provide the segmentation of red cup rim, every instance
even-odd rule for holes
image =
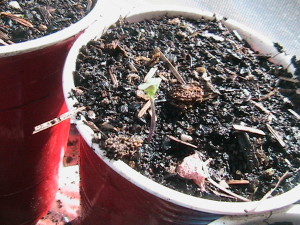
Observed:
[[[0,58],[30,52],[35,50],[44,48],[48,46],[54,45],[63,41],[78,34],[84,30],[88,27],[99,18],[101,13],[102,7],[101,0],[96,0],[96,3],[92,9],[86,16],[76,23],[60,31],[45,36],[40,38],[10,45],[6,46],[0,46]]]

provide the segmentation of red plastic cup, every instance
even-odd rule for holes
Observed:
[[[55,197],[58,187],[58,169],[62,153],[66,147],[69,130],[69,121],[65,121],[53,127],[36,134],[32,134],[35,126],[55,118],[67,111],[62,90],[62,72],[65,59],[70,48],[79,35],[99,17],[100,3],[95,0],[93,8],[89,14],[79,22],[59,32],[34,40],[7,46],[0,46],[0,166],[0,224],[11,225],[24,225],[35,224],[49,209]]]
[[[81,183],[80,187],[81,201],[81,216],[75,224],[90,225],[104,224],[109,225],[121,225],[144,224],[148,225],[173,224],[207,224],[225,215],[232,216],[232,222],[238,215],[244,225],[248,221],[259,221],[276,213],[283,208],[287,208],[300,199],[300,185],[285,193],[265,200],[261,202],[223,202],[194,197],[174,190],[157,183],[142,175],[120,160],[110,160],[105,157],[105,153],[97,144],[93,142],[94,134],[91,128],[84,123],[84,118],[74,120],[81,136],[80,163],[80,173]],[[81,47],[91,40],[100,36],[107,27],[115,22],[119,15],[112,15],[104,17],[85,32],[74,44],[68,55],[64,68],[63,81],[64,92],[69,109],[74,109],[74,105],[77,101],[73,98],[69,98],[71,91],[74,87],[74,83],[72,75],[76,68],[76,59]],[[246,27],[229,19],[223,22],[229,29],[237,31],[243,39],[247,40],[254,50],[258,50],[264,54],[278,55],[273,58],[274,62],[287,66],[290,59],[284,54],[278,54],[271,41]],[[145,10],[139,9],[126,15],[129,22],[133,22],[151,18],[158,18],[165,15],[172,16],[183,16],[196,19],[202,18],[213,19],[213,13],[190,9],[177,8],[169,6],[165,8],[160,5],[161,9],[153,9],[149,8]],[[224,224],[221,219],[218,224]]]

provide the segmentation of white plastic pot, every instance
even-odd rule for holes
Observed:
[[[145,177],[123,162],[119,161],[110,160],[103,156],[103,152],[98,145],[92,142],[93,136],[93,131],[80,120],[74,120],[82,138],[80,169],[81,183],[81,203],[82,207],[81,224],[88,224],[93,225],[100,221],[107,224],[206,224],[224,215],[236,215],[245,216],[252,215],[252,217],[269,215],[277,210],[291,205],[300,199],[300,185],[285,193],[266,200],[257,206],[257,202],[221,202],[195,197],[181,193],[161,185]],[[76,59],[81,46],[86,45],[90,40],[98,38],[105,32],[105,29],[118,19],[119,15],[113,17],[105,18],[100,22],[91,27],[77,40],[69,53],[65,64],[63,78],[63,86],[65,96],[69,110],[74,109],[74,103],[76,103],[76,99],[70,98],[71,89],[75,88],[72,74],[75,69]],[[155,9],[140,9],[125,15],[127,21],[134,22],[151,18],[158,18],[165,15],[172,16],[182,16],[196,19],[202,17],[208,19],[213,19],[213,13],[206,12],[189,9],[176,9],[169,6],[165,8]],[[247,40],[254,50],[257,50],[264,54],[276,55],[278,52],[273,46],[272,42],[261,35],[234,21],[228,19],[224,23],[229,29],[237,31],[243,39]],[[282,53],[273,58],[274,62],[287,66],[291,60]]]

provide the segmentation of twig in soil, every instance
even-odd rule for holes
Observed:
[[[267,123],[267,127],[271,133],[282,147],[285,147],[286,145],[281,136],[268,124]]]
[[[105,137],[103,138],[108,139],[108,137],[105,133],[100,130],[102,129],[100,129],[91,121],[89,121],[83,120],[83,123],[89,127],[96,133],[100,133],[101,135],[101,137],[99,139],[102,137]]]
[[[272,111],[270,111],[263,106],[263,105],[252,100],[250,102],[252,103],[258,108],[271,117],[271,119],[275,119],[276,121],[276,117],[270,112]]]
[[[152,101],[148,100],[141,109],[138,114],[138,118],[144,117],[143,116],[147,111],[150,107],[151,106],[151,102]]]
[[[141,90],[137,90],[136,92],[136,96],[143,99],[147,101],[149,100],[149,96],[143,91]]]
[[[47,25],[51,22],[51,18],[52,16],[50,12],[50,8],[45,6],[38,7],[39,10],[41,15],[42,15],[43,18],[46,25],[47,23]]]
[[[166,72],[159,72],[158,75],[163,81],[168,82],[169,81],[167,77],[166,78],[166,74],[169,74]]]
[[[300,81],[296,79],[284,77],[280,76],[279,79],[281,80],[290,82],[295,83],[299,83]]]
[[[249,180],[229,180],[225,182],[229,185],[240,185],[249,184],[250,183]]]
[[[122,54],[126,57],[128,57],[128,55],[126,51],[120,44],[119,40],[115,40],[110,43],[106,44],[105,43],[105,48],[110,50],[114,50],[115,52],[116,48],[119,52],[120,50]]]
[[[113,130],[117,132],[120,130],[107,121],[105,123],[104,121],[101,125],[100,123],[100,128],[103,129],[109,130]]]
[[[132,72],[137,73],[138,73],[138,70],[137,69],[132,62],[128,62],[128,66],[129,66]]]
[[[181,140],[173,136],[169,135],[167,135],[167,137],[174,141],[178,142],[185,145],[189,146],[193,148],[197,148],[197,146],[189,143]]]
[[[300,120],[300,115],[293,110],[292,109],[288,109],[288,111],[292,114],[299,120]]]
[[[279,92],[282,93],[292,94],[296,92],[296,90],[294,89],[280,88],[278,88]]]
[[[251,133],[262,135],[266,135],[265,132],[256,128],[244,126],[242,125],[233,124],[233,127],[235,130],[248,132]]]
[[[88,13],[90,10],[91,10],[93,2],[92,0],[87,0],[87,6],[86,9]]]
[[[35,27],[30,22],[24,19],[19,17],[19,16],[6,12],[1,12],[0,15],[3,16],[1,15],[8,17],[13,20],[19,23],[24,26],[32,28]]]
[[[211,192],[217,196],[224,197],[232,199],[236,199],[236,198],[227,194],[223,193],[217,191],[212,189],[212,188],[207,187],[207,189],[211,191]]]
[[[208,177],[207,179],[210,183],[218,188],[227,194],[228,194],[242,201],[249,202],[250,200],[234,193],[231,191],[223,187],[216,182],[210,178]]]
[[[259,205],[272,195],[272,194],[284,180],[291,176],[292,175],[288,172],[290,171],[286,171],[280,178],[274,188],[272,189],[264,195],[262,199],[258,201],[254,208],[253,208],[250,210],[245,209],[244,211],[246,212],[246,213],[255,211]]]
[[[207,88],[214,93],[218,95],[222,95],[221,94],[214,86],[211,81],[211,77],[209,76],[208,75],[207,70],[203,67],[199,67],[195,70],[201,74],[202,74],[201,78],[205,81],[206,85]],[[212,98],[213,98],[213,97],[209,97]],[[217,96],[213,96],[215,97]]]
[[[112,80],[113,84],[114,87],[118,87],[118,82],[117,78],[114,73],[113,74],[111,67],[110,69],[109,67],[108,72]]]
[[[63,114],[58,117],[46,122],[34,127],[34,130],[32,134],[35,134],[49,128],[54,126],[70,118],[77,113],[84,110],[85,108],[86,107],[82,107],[75,109],[71,111],[67,112]]]
[[[163,62],[167,63],[167,64],[169,68],[172,72],[178,81],[182,84],[186,84],[186,83],[175,67],[174,67],[167,57],[163,54],[159,48],[155,48],[154,51],[154,53],[159,53],[160,58]]]
[[[277,93],[279,91],[276,89],[263,96],[259,98],[259,101],[263,101],[269,98]]]
[[[10,39],[9,38],[8,34],[7,34],[0,30],[0,38],[6,40]]]
[[[89,121],[83,120],[83,123],[90,127],[94,132],[100,132],[101,131],[93,122]]]

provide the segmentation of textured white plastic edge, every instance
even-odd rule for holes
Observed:
[[[156,196],[178,205],[203,212],[227,215],[235,215],[264,214],[280,208],[288,206],[300,200],[300,185],[285,193],[263,201],[255,210],[251,210],[257,206],[257,202],[221,202],[195,197],[178,192],[157,183],[147,178],[136,171],[120,160],[117,161],[109,160],[103,156],[103,150],[100,149],[97,144],[92,143],[93,131],[80,120],[74,120],[79,131],[84,139],[98,155],[102,158],[104,162],[119,174],[140,188]],[[157,17],[165,15],[176,16],[182,15],[191,18],[198,18],[203,17],[207,19],[212,19],[214,14],[209,12],[196,10],[195,9],[172,6],[164,6],[160,5],[159,8],[150,8],[147,4],[147,9],[139,8],[132,11],[120,14],[109,14],[109,16],[103,16],[101,20],[91,26],[75,43],[69,53],[65,65],[63,75],[63,81],[64,93],[69,110],[72,110],[76,99],[70,98],[70,91],[74,88],[73,77],[72,73],[75,69],[76,61],[80,48],[92,39],[99,38],[105,32],[106,28],[113,24],[121,16],[126,17],[131,22],[143,19]],[[235,29],[255,50],[261,50],[261,53],[266,54],[276,55],[277,51],[274,49],[272,41],[240,24],[232,20],[228,19],[224,24],[231,29]],[[274,58],[274,62],[286,66],[289,64],[290,58],[284,54],[280,54]]]
[[[226,225],[254,225],[252,224],[258,225],[262,225],[273,224],[281,222],[281,223],[288,222],[292,224],[299,224],[300,220],[300,206],[299,204],[296,204],[280,209],[266,213],[260,214],[255,214],[246,216],[240,215],[242,216],[225,216],[218,219],[208,224],[211,225],[221,225],[219,224]]]
[[[99,19],[98,18],[102,9],[102,0],[98,0],[91,11],[82,19],[76,23],[62,30],[46,36],[32,40],[27,41],[6,46],[0,46],[0,58],[5,57],[21,54],[34,51],[40,49],[46,48],[48,46],[54,45],[62,42],[73,36],[78,34],[89,26],[95,21]]]

